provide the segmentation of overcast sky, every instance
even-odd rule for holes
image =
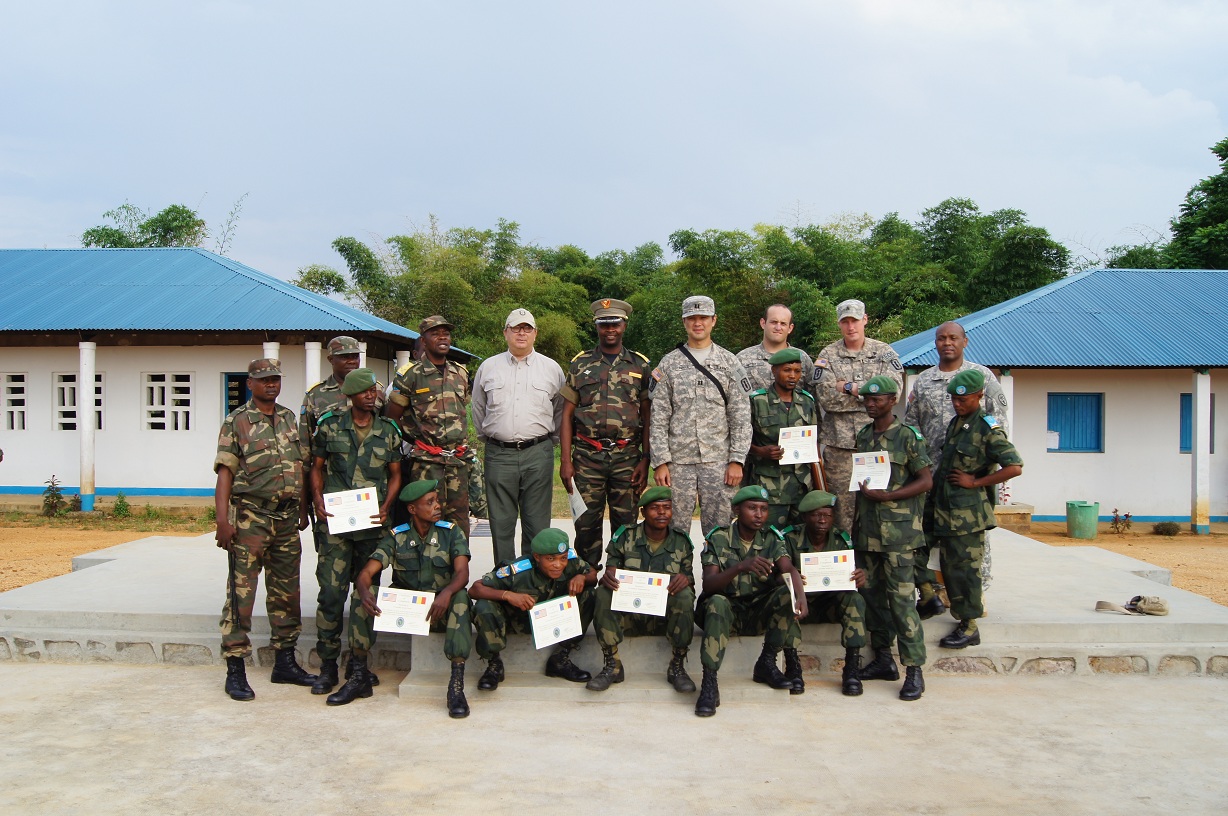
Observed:
[[[984,209],[1018,208],[1077,254],[1163,232],[1190,186],[1218,169],[1209,147],[1228,135],[1227,2],[1019,2],[920,0],[841,2],[444,2],[428,3],[64,2],[6,3],[0,65],[0,247],[69,247],[110,208],[125,201],[155,211],[175,202],[196,208],[216,232],[236,199],[248,193],[229,255],[285,279],[310,262],[344,266],[329,244],[339,234],[374,240],[409,231],[435,213],[443,226],[492,227],[500,216],[520,223],[522,238],[548,247],[571,242],[592,253],[666,240],[678,228],[751,229],[755,223],[823,223],[844,212],[899,213],[910,220],[948,196],[970,197]]]

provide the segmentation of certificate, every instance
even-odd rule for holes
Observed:
[[[569,596],[561,596],[540,603],[531,608],[529,617],[531,622],[536,649],[541,649],[559,642],[580,636],[583,632],[579,615],[579,604],[576,598]]]
[[[376,603],[382,613],[374,618],[374,630],[384,632],[392,632],[424,636],[429,635],[429,623],[426,616],[435,598],[435,593],[392,588],[380,587]]]
[[[792,577],[790,573],[786,573],[782,577],[783,582],[788,589],[791,602],[791,609],[796,616],[800,612],[796,594],[792,581]]]
[[[637,571],[615,570],[615,577],[619,582],[619,589],[612,593],[611,611],[636,613],[657,616],[665,616],[671,576],[667,574]]]
[[[853,572],[855,568],[855,561],[852,550],[800,553],[801,573],[805,579],[805,592],[846,591],[857,589],[853,580]]]
[[[874,451],[876,452],[858,453],[852,453],[852,473],[848,490],[858,491],[861,483],[869,479],[869,488],[883,490],[887,488],[890,478],[891,467],[888,455],[885,451]]]
[[[329,534],[336,535],[380,526],[380,521],[372,520],[372,516],[378,517],[380,511],[377,490],[373,487],[323,494],[326,512],[332,514],[327,518]]]
[[[819,459],[817,426],[797,426],[795,427],[782,427],[779,433],[778,446],[783,448],[784,452],[780,461],[780,465],[793,465],[811,463],[817,463]]]
[[[567,494],[570,508],[572,514],[573,522],[578,519],[581,515],[587,511],[587,507],[583,499],[580,494],[578,489],[574,489],[574,491]]]

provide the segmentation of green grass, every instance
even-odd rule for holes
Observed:
[[[8,511],[3,514],[5,523],[10,526],[115,531],[204,533],[214,530],[214,523],[205,511],[191,515],[173,514],[163,509],[146,506],[145,512],[135,513],[129,518],[117,518],[101,513],[69,513],[62,516],[47,518],[36,512]]]

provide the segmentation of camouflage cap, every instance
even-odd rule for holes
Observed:
[[[868,380],[864,385],[859,388],[859,394],[862,396],[872,396],[890,394],[898,394],[899,390],[899,386],[893,378],[883,375],[878,375]]]
[[[714,301],[710,297],[704,296],[690,296],[683,301],[682,308],[682,317],[685,318],[693,316],[713,316],[716,314]]]
[[[423,319],[419,325],[419,334],[424,334],[428,331],[437,327],[444,326],[453,330],[455,326],[440,315],[433,315]]]
[[[590,305],[596,323],[615,322],[619,320],[627,321],[633,310],[630,304],[624,301],[615,299],[599,299]]]
[[[351,396],[365,392],[376,385],[376,379],[372,370],[368,368],[358,368],[347,374],[341,388],[343,394]]]
[[[568,549],[568,536],[564,531],[552,527],[541,531],[532,539],[531,549],[534,554],[543,555],[552,555],[566,553]]]
[[[251,361],[248,367],[248,378],[259,379],[283,376],[280,367],[280,360],[273,358],[262,358]]]
[[[734,496],[730,504],[735,506],[747,500],[769,502],[769,494],[765,488],[759,485],[749,485],[739,490]]]
[[[837,498],[835,495],[821,490],[813,490],[808,493],[802,498],[797,507],[798,513],[803,513],[822,508],[828,507],[832,507],[836,504]]]
[[[654,486],[645,491],[638,501],[637,506],[642,508],[652,503],[660,501],[672,501],[672,492],[671,488],[664,486]]]
[[[424,496],[428,493],[437,490],[438,480],[418,480],[406,485],[400,492],[398,496],[399,500],[406,503],[411,503],[416,501]]]
[[[791,363],[801,363],[801,353],[799,349],[793,347],[789,347],[774,353],[768,360],[769,364],[773,366]]]
[[[329,341],[327,346],[328,356],[357,354],[361,353],[359,342],[356,338],[349,336],[338,336]]]
[[[837,316],[838,322],[848,317],[852,317],[860,320],[866,316],[866,312],[865,305],[862,301],[854,299],[848,299],[840,303],[837,307]]]
[[[958,372],[948,384],[946,389],[949,394],[956,395],[974,394],[983,391],[985,383],[984,375],[977,369],[971,368]]]
[[[536,322],[531,312],[523,308],[517,308],[510,312],[505,320],[505,328],[526,324],[536,329]]]

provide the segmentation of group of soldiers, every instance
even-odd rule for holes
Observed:
[[[533,349],[538,327],[530,311],[516,308],[504,320],[507,351],[484,360],[473,377],[448,357],[454,326],[438,314],[420,322],[420,355],[399,370],[388,392],[360,362],[357,340],[338,336],[327,345],[333,374],[307,392],[299,417],[279,405],[280,371],[277,360],[253,360],[248,381],[253,400],[226,417],[216,457],[218,545],[229,552],[231,570],[221,625],[229,695],[241,701],[255,697],[245,675],[254,591],[263,568],[275,659],[271,681],[309,686],[334,706],[370,696],[379,679],[368,664],[380,576],[390,569],[392,587],[436,593],[427,617],[452,665],[446,704],[451,717],[468,716],[463,674],[474,643],[486,666],[477,687],[493,692],[506,676],[501,656],[509,631],[531,632],[529,614],[538,603],[563,596],[575,598],[583,631],[592,623],[604,659],[595,675],[570,661],[581,637],[554,646],[545,673],[601,692],[626,678],[617,647],[625,635],[664,635],[672,648],[665,680],[680,693],[697,691],[685,662],[697,626],[703,635],[696,715],[711,716],[719,705],[718,673],[731,635],[764,635],[752,678],[773,688],[805,693],[799,649],[802,622],[837,623],[845,651],[841,692],[861,695],[863,680],[899,680],[892,644],[907,669],[901,700],[922,696],[925,653],[921,621],[945,610],[928,553],[936,547],[957,627],[940,644],[953,649],[978,644],[995,486],[1019,474],[1023,465],[1005,435],[1005,398],[991,371],[963,359],[968,340],[958,323],[946,323],[935,332],[940,364],[918,376],[900,423],[893,414],[903,383],[903,367],[890,345],[865,337],[866,307],[853,299],[836,308],[841,337],[813,359],[788,343],[793,316],[782,303],[765,310],[762,342],[735,355],[711,341],[717,317],[713,299],[694,295],[681,304],[685,338],[656,365],[622,344],[633,307],[613,298],[592,303],[598,346],[573,357],[567,371]],[[317,553],[319,674],[311,675],[297,663],[299,531],[313,523]],[[612,610],[620,569],[668,574],[666,613],[660,617]],[[856,564],[849,590],[808,593],[800,570],[802,552],[852,549]],[[380,501],[373,527],[339,535],[330,534],[324,494],[371,487]],[[485,488],[496,568],[469,585],[469,517]],[[581,505],[573,539],[549,525],[555,444],[560,447],[559,478]],[[817,426],[822,461],[790,465],[779,442],[782,428]],[[851,483],[854,452],[884,452],[891,474],[884,490]],[[703,538],[700,586],[695,588],[691,523],[698,503]],[[342,615],[348,594],[350,657],[340,689]],[[484,478],[469,440],[469,412],[484,449]],[[602,528],[607,513],[612,534],[603,549]],[[860,665],[867,638],[875,658]]]

